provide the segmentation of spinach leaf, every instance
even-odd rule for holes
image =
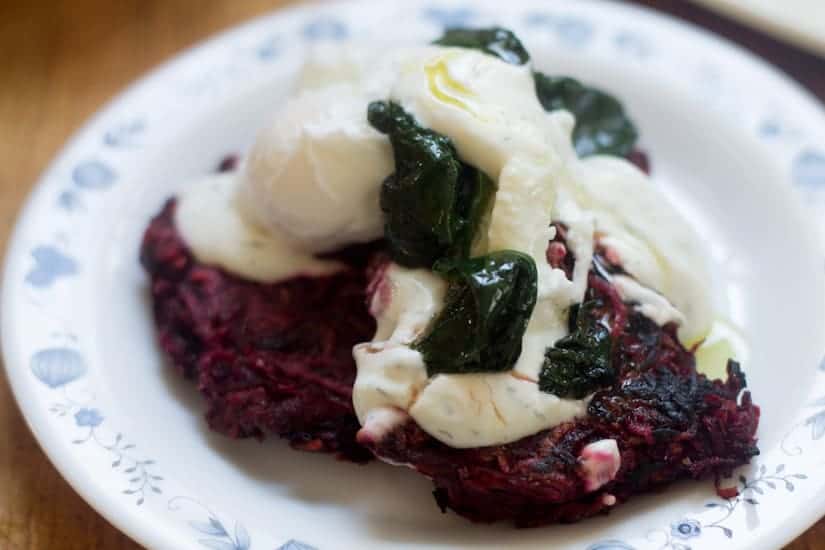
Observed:
[[[573,133],[573,140],[577,153],[582,157],[597,154],[625,156],[632,151],[638,137],[638,133],[634,125],[626,114],[620,102],[610,95],[598,89],[585,86],[578,81],[568,77],[553,77],[538,72],[534,73],[537,96],[546,111],[566,109],[576,116],[576,123]]]
[[[469,165],[462,163],[462,173],[459,179],[458,195],[455,207],[456,236],[452,245],[447,253],[447,257],[454,258],[468,258],[478,230],[481,226],[483,221],[492,209],[497,184],[485,174]]]
[[[593,313],[593,309],[599,304],[595,301],[588,301],[571,311],[571,316],[575,316],[573,329],[570,334],[557,341],[554,347],[548,348],[545,354],[545,360],[539,378],[539,387],[542,391],[562,397],[582,398],[599,388],[609,385],[614,381],[617,374],[611,363],[611,343],[609,330]]]
[[[535,264],[531,257],[516,251],[505,250],[470,259],[442,261],[436,264],[435,270],[445,275],[449,283],[444,309],[432,323],[429,332],[413,345],[423,354],[429,377],[439,373],[500,372],[510,370],[516,362],[521,352],[522,339],[537,299],[537,273]]]
[[[433,43],[437,45],[459,47],[479,50],[498,57],[509,64],[522,65],[530,60],[529,54],[514,33],[501,27],[492,27],[488,28],[476,29],[456,28],[446,30],[444,35]]]
[[[483,173],[459,161],[456,150],[449,138],[418,125],[414,118],[396,103],[379,101],[369,104],[368,121],[380,132],[388,134],[393,148],[396,171],[382,183],[380,206],[385,215],[385,237],[394,261],[408,267],[430,267],[441,257],[468,257],[476,228],[490,207],[496,184]]]

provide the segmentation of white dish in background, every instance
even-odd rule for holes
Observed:
[[[818,232],[825,230],[825,116],[817,103],[780,73],[741,50],[709,34],[660,15],[621,4],[590,1],[456,3],[444,0],[397,3],[366,2],[313,5],[279,12],[220,35],[154,71],[95,116],[48,168],[21,216],[8,253],[2,297],[3,352],[8,376],[26,419],[49,457],[74,488],[112,523],[150,548],[293,548],[440,547],[444,546],[621,549],[676,548],[775,548],[789,541],[825,513],[825,363],[825,274]],[[245,149],[272,105],[285,97],[300,62],[300,51],[312,42],[358,40],[422,42],[436,37],[444,24],[507,25],[522,37],[540,69],[579,77],[604,87],[623,100],[640,129],[653,163],[654,179],[709,241],[719,310],[743,328],[750,342],[752,359],[745,366],[756,402],[764,407],[760,435],[763,454],[741,471],[744,494],[732,502],[716,498],[712,483],[679,483],[661,494],[639,496],[610,515],[571,525],[517,531],[508,525],[474,525],[454,515],[441,515],[432,500],[430,483],[414,473],[380,464],[361,467],[290,449],[280,441],[231,441],[207,431],[197,391],[168,368],[155,343],[145,278],[136,260],[140,238],[149,219],[182,183],[212,170],[224,154]]]
[[[694,1],[718,12],[723,13],[747,25],[752,25],[781,39],[825,57],[825,3],[819,0],[695,0]]]

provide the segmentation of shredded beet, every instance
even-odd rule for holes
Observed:
[[[628,160],[635,165],[646,174],[650,175],[651,171],[651,167],[648,155],[645,152],[638,149],[634,149],[631,153],[627,155],[627,160]]]
[[[240,155],[232,153],[234,154],[229,154],[223,157],[217,167],[217,172],[221,173],[225,172],[229,172],[233,171],[237,169],[240,163]]]
[[[305,450],[333,452],[354,461],[366,461],[372,455],[354,441],[359,426],[350,397],[356,372],[351,349],[357,343],[371,339],[376,326],[366,307],[367,265],[377,246],[373,245],[354,247],[335,255],[350,267],[340,273],[320,278],[301,277],[277,284],[259,284],[238,278],[216,268],[197,264],[173,225],[175,203],[172,199],[151,223],[144,237],[141,253],[142,264],[151,277],[151,291],[160,344],[180,372],[196,382],[208,405],[206,417],[211,429],[232,437],[259,437],[274,433],[288,440],[293,447]]]

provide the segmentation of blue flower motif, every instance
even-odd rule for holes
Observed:
[[[820,440],[825,434],[825,411],[822,411],[804,420],[806,426],[811,426],[811,437],[815,440]],[[790,485],[790,490],[792,490],[794,486]]]
[[[58,206],[68,211],[72,211],[80,206],[80,200],[77,193],[74,190],[68,189],[61,192],[58,196],[57,202]]]
[[[53,389],[61,387],[83,376],[86,372],[86,366],[82,357],[76,350],[61,347],[45,349],[35,353],[30,360],[30,367],[34,375],[42,382]]]
[[[76,423],[79,427],[87,427],[94,428],[98,426],[103,422],[104,418],[97,409],[82,408],[74,415]]]
[[[452,9],[437,7],[430,7],[423,10],[422,17],[436,23],[441,25],[446,28],[451,28],[465,26],[478,15],[475,11],[469,7],[461,7]]]
[[[190,521],[189,524],[198,531],[206,535],[219,538],[201,539],[197,540],[201,545],[214,550],[248,550],[251,545],[251,539],[249,534],[245,527],[240,523],[235,523],[234,537],[217,517],[210,516],[208,522],[194,521]]]
[[[332,40],[344,40],[348,35],[348,30],[345,24],[337,19],[329,17],[321,17],[311,21],[304,26],[302,32],[303,36],[308,40],[314,41],[327,39]]]
[[[651,47],[646,38],[632,31],[620,31],[614,38],[614,44],[618,50],[632,56],[639,58],[646,58],[651,52]]]
[[[766,119],[759,124],[758,132],[762,137],[767,138],[772,138],[777,136],[782,133],[782,129],[779,123],[775,120],[770,119]]]
[[[561,39],[568,44],[572,46],[583,46],[590,40],[593,34],[593,26],[586,20],[576,17],[563,17],[556,23],[556,31]]]
[[[228,536],[228,532],[219,519],[214,517],[210,517],[208,522],[194,521],[190,521],[189,525],[200,532],[209,536],[226,537]]]
[[[688,539],[700,536],[701,534],[701,525],[698,521],[691,519],[683,519],[678,522],[671,524],[671,535],[678,538],[684,539]]]
[[[580,17],[565,15],[555,15],[535,12],[530,14],[526,18],[526,25],[534,27],[545,27],[549,29],[557,35],[560,41],[571,47],[581,47],[589,43],[593,36],[595,31],[591,22]]]
[[[32,250],[31,254],[35,261],[35,266],[26,274],[25,281],[29,284],[38,288],[47,288],[58,278],[75,274],[77,271],[77,264],[73,259],[65,255],[53,246],[43,245],[45,246],[39,246]]]
[[[608,540],[600,541],[588,546],[586,550],[635,550],[635,548],[624,542],[619,540],[612,539]]]
[[[281,41],[279,35],[266,40],[258,47],[257,52],[258,57],[263,61],[268,61],[274,59],[280,54],[281,48]]]
[[[77,186],[83,189],[103,189],[112,185],[117,177],[116,173],[108,165],[96,160],[84,162],[76,166],[72,173],[72,179]]]
[[[302,542],[292,539],[283,544],[275,550],[318,550],[314,547]]]
[[[793,170],[793,180],[796,184],[814,187],[821,187],[825,188],[825,153],[817,150],[809,149],[799,154],[794,161]]]
[[[116,126],[107,131],[102,138],[105,145],[116,148],[120,148],[133,147],[137,145],[137,139],[146,127],[144,121],[138,119],[133,121]]]
[[[551,27],[555,18],[555,16],[542,12],[529,12],[525,17],[525,25],[533,27]]]

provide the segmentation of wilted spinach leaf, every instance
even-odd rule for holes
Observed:
[[[376,129],[389,136],[394,152],[395,172],[382,183],[380,206],[385,215],[385,238],[394,261],[408,267],[431,267],[440,257],[468,257],[476,228],[489,207],[495,190],[495,183],[480,171],[459,161],[456,150],[449,138],[418,125],[414,118],[396,103],[379,101],[369,104],[368,120]]]
[[[491,211],[497,186],[495,182],[485,174],[469,165],[462,163],[462,172],[459,178],[458,195],[455,207],[455,220],[456,226],[454,242],[447,252],[447,257],[454,258],[468,258],[478,229],[486,215]]]
[[[413,346],[423,354],[429,376],[441,373],[502,372],[512,368],[521,353],[522,339],[537,299],[537,273],[535,263],[531,257],[516,251],[505,250],[470,259],[440,261],[434,269],[445,275],[449,283],[444,309],[433,322],[428,333]]]
[[[499,27],[477,29],[457,28],[446,30],[444,35],[433,43],[437,45],[459,47],[479,50],[498,57],[509,64],[522,65],[530,60],[529,54],[512,31]]]
[[[585,86],[578,81],[568,77],[553,77],[538,72],[534,74],[537,95],[545,110],[567,109],[576,117],[576,123],[573,133],[573,140],[577,153],[582,157],[595,154],[606,154],[624,157],[631,152],[638,137],[638,133],[634,125],[627,116],[620,102],[612,96],[598,89]]]
[[[598,304],[594,301],[582,303],[576,310],[571,311],[571,315],[575,315],[574,327],[570,334],[557,341],[554,347],[548,348],[545,354],[545,360],[539,378],[539,386],[542,391],[564,397],[580,399],[600,388],[612,384],[617,374],[611,363],[611,343],[609,330],[592,312]]]

